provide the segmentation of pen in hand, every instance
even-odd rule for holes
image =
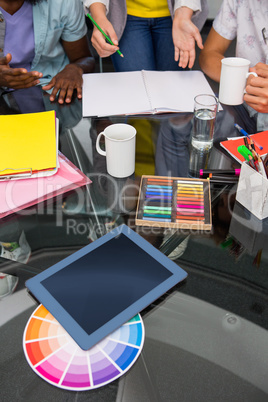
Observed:
[[[96,22],[88,12],[87,16],[96,27],[103,35],[106,39],[111,45],[115,46],[111,39],[108,36]],[[117,50],[117,53],[122,57],[124,57],[122,53],[121,54],[120,50]]]

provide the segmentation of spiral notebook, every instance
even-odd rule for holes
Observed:
[[[106,116],[119,115],[142,114],[168,113],[173,112],[192,112],[194,107],[194,97],[201,93],[214,94],[202,71],[143,71],[107,73],[99,74],[85,74],[83,77],[83,116]]]

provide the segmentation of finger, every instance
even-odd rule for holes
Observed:
[[[0,58],[0,65],[8,65],[10,62],[12,58],[11,54],[9,53],[5,56]]]
[[[66,96],[67,90],[67,88],[61,88],[58,96],[58,103],[63,104]]]
[[[268,69],[258,68],[256,68],[255,71],[259,77],[262,77],[267,79],[268,77]]]
[[[72,99],[74,88],[72,85],[70,88],[69,86],[65,97],[65,101],[66,103],[70,103]],[[64,99],[63,100],[64,102]]]
[[[95,34],[94,31],[92,37],[91,41],[93,46],[96,50],[100,57],[108,57],[119,49],[118,46],[114,46],[106,42],[106,41],[102,34],[98,31]]]
[[[44,86],[43,85],[43,90],[47,91],[48,90],[49,90],[54,87],[54,86],[56,82],[54,76],[51,81],[47,84]]]
[[[268,83],[267,79],[260,77],[256,77],[252,75],[250,75],[247,80],[246,91],[248,93],[256,94],[255,93],[255,91],[259,89],[260,90],[268,90]]]
[[[188,64],[189,60],[189,52],[187,51],[180,51],[180,55],[179,66],[183,68],[186,68]]]
[[[204,46],[203,45],[202,38],[198,29],[197,31],[195,31],[194,35],[193,35],[198,47],[201,49],[203,49]]]
[[[50,101],[53,102],[55,100],[59,90],[59,87],[55,86],[54,87],[50,96]]]
[[[78,86],[77,89],[77,98],[80,99],[82,98],[82,86]]]
[[[193,67],[195,60],[195,56],[196,56],[194,48],[193,50],[189,52],[189,56],[188,67],[191,69]]]
[[[247,104],[252,108],[258,112],[261,113],[267,113],[268,109],[268,105],[259,98],[259,102],[253,101],[254,102],[248,101],[245,99],[247,98],[244,98]]]
[[[20,68],[15,68],[15,69],[7,67],[2,69],[2,73],[6,75],[4,76],[11,76],[9,77],[18,76],[23,76],[28,73],[26,69]]]
[[[175,47],[174,52],[174,59],[177,63],[179,59],[179,57],[180,51],[178,47]]]

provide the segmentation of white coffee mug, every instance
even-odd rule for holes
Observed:
[[[221,60],[221,71],[219,93],[219,101],[224,104],[229,105],[238,105],[243,103],[243,99],[245,91],[246,81],[249,75],[257,76],[256,72],[248,72],[250,63],[247,59],[235,57],[229,57]]]
[[[105,128],[105,130],[98,135],[96,143],[96,148],[98,153],[106,157],[107,170],[110,175],[114,177],[121,178],[130,176],[134,173],[135,169],[135,156],[136,134],[136,130],[133,126],[126,124],[120,123],[118,124],[113,124]],[[101,136],[105,136],[105,151],[102,150],[99,145]]]

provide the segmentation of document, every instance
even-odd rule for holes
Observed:
[[[8,115],[4,115],[0,116],[0,125],[1,129],[0,138],[1,149],[0,170],[0,179],[6,176],[27,176],[31,177],[39,172],[43,175],[48,175],[55,174],[57,169],[57,160],[58,148],[56,127],[57,129],[55,111],[46,111],[48,112]]]
[[[83,116],[106,116],[136,114],[147,114],[177,112],[192,112],[194,105],[194,97],[199,94],[214,94],[209,84],[204,75],[201,71],[143,71],[87,74],[83,75]]]
[[[231,138],[228,140],[222,141],[220,144],[237,162],[242,163],[246,160],[245,159],[238,151],[238,147],[242,145],[244,145],[244,136],[242,137],[237,137]],[[268,153],[268,130],[265,131],[250,135],[254,142],[256,151],[262,156]],[[259,145],[261,145],[262,149],[259,148]]]
[[[69,161],[64,155],[59,152],[59,168],[56,174],[50,177],[39,177],[20,180],[12,180],[0,181],[0,219],[6,216],[51,198],[87,184],[91,183],[91,180]]]

